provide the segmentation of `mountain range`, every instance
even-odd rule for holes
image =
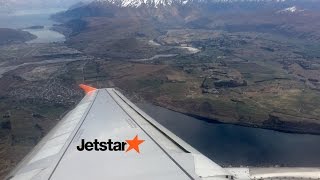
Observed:
[[[113,5],[120,7],[142,7],[140,6],[147,7],[153,7],[155,8],[167,6],[185,6],[202,5],[206,6],[215,5],[238,5],[242,4],[242,6],[246,6],[250,7],[266,5],[269,6],[276,6],[283,5],[285,6],[292,5],[307,6],[314,9],[320,6],[313,6],[317,4],[318,0],[94,0],[93,3],[97,3],[98,2],[106,4]]]
[[[266,3],[270,2],[275,3],[294,2],[291,0],[96,0],[96,2],[101,2],[113,4],[122,7],[137,7],[144,6],[155,7],[176,5],[184,5],[184,6],[188,5],[201,3],[202,4],[218,3],[222,4],[239,3]]]
[[[258,28],[280,28],[280,31],[286,31],[292,27],[287,27],[295,24],[312,22],[316,20],[319,16],[320,2],[315,0],[97,0],[87,4],[79,4],[64,12],[54,15],[53,18],[62,22],[66,22],[72,20],[77,20],[86,18],[99,17],[114,18],[112,19],[128,17],[129,18],[149,20],[162,25],[179,25],[190,28],[213,28],[230,26],[241,24],[243,29],[246,23],[248,29],[251,26],[259,26]],[[307,29],[307,27],[293,27],[294,29],[298,28]],[[318,24],[317,22],[310,24],[312,27]]]
[[[240,11],[241,13],[256,12],[272,12],[303,12],[300,10],[307,11],[317,11],[320,7],[318,1],[314,0],[96,0],[88,4],[84,3],[74,8],[69,9],[63,17],[75,18],[101,16],[121,16],[131,16],[148,15],[154,17],[159,17],[167,15],[188,17],[194,15],[194,13],[201,14],[210,15],[210,14],[231,12],[232,13]]]

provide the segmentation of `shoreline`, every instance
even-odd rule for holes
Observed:
[[[181,112],[177,110],[167,107],[165,107],[155,103],[151,103],[152,105],[167,109],[168,110],[170,110],[174,112],[183,114],[187,116],[192,117],[205,122],[215,124],[228,124],[232,125],[245,127],[252,128],[256,128],[261,129],[270,130],[283,133],[296,134],[301,134],[316,135],[320,135],[320,132],[318,132],[302,130],[301,131],[292,129],[292,127],[288,126],[283,126],[289,129],[274,128],[266,126],[263,126],[255,124],[240,123],[224,122],[217,119],[210,118],[194,114],[190,113]],[[305,124],[305,126],[308,126],[308,124]],[[302,124],[304,124],[303,122]]]

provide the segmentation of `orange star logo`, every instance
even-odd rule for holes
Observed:
[[[126,140],[126,141],[129,145],[128,149],[125,151],[127,152],[131,150],[131,149],[135,149],[138,153],[140,153],[139,146],[140,144],[144,142],[144,140],[140,140],[138,139],[138,135],[136,135],[133,140]]]

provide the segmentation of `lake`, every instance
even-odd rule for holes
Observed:
[[[55,31],[50,30],[53,24],[57,24],[58,23],[50,19],[50,15],[64,10],[65,9],[45,9],[43,10],[20,10],[15,12],[11,14],[0,14],[0,27],[3,28],[22,29],[29,32],[34,35],[37,36],[37,39],[32,40],[27,43],[42,43],[61,42],[65,41],[65,36],[62,34]],[[33,26],[44,26],[44,28],[42,29],[27,29],[25,28],[30,27]]]
[[[42,29],[24,29],[22,30],[27,31],[32,34],[36,36],[37,36],[37,38],[33,40],[26,42],[29,43],[45,43],[60,42],[64,42],[65,40],[65,36],[62,34],[55,31],[50,30],[50,26],[47,26]]]
[[[139,107],[164,126],[218,164],[226,166],[273,166],[277,165],[284,166],[295,166],[320,167],[320,160],[319,156],[320,150],[320,136],[316,135],[286,133],[270,130],[246,127],[228,124],[211,123],[160,107],[149,104],[138,104]]]

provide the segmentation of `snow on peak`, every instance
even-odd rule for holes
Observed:
[[[297,11],[297,7],[295,6],[291,6],[293,7],[286,8],[282,11],[291,12],[296,12]]]
[[[151,7],[169,6],[175,4],[185,5],[188,4],[195,2],[200,3],[206,3],[204,2],[211,3],[209,2],[218,3],[224,3],[243,2],[274,2],[278,3],[288,1],[286,0],[96,0],[94,1],[111,3],[113,4],[122,7],[138,7],[144,5]]]
[[[278,13],[292,13],[301,12],[305,10],[301,10],[296,7],[297,6],[291,6],[293,7],[289,7],[282,10],[278,11]]]
[[[122,7],[138,7],[142,5],[153,6],[153,7],[166,6],[174,4],[172,3],[177,3],[184,4],[188,3],[189,0],[100,0],[98,1],[111,3]]]

